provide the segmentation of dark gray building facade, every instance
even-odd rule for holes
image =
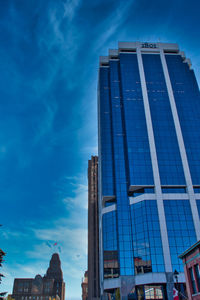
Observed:
[[[90,300],[99,299],[99,228],[98,199],[98,156],[92,156],[88,163],[88,299]]]

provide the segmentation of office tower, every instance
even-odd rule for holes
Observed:
[[[39,274],[34,277],[36,278],[17,278],[14,280],[13,293],[11,297],[17,300],[47,300],[45,299],[52,300],[65,300],[65,284],[63,280],[63,274],[61,268],[61,264],[59,256],[57,253],[54,253],[51,258],[49,267],[45,276],[43,277]]]
[[[99,225],[98,202],[98,156],[92,156],[88,163],[88,299],[91,300],[99,299]]]
[[[200,239],[200,223],[199,219],[200,207],[200,94],[197,82],[190,62],[180,50],[177,44],[158,43],[122,42],[116,50],[110,50],[108,56],[100,58],[98,96],[99,140],[99,178],[100,232],[100,272],[101,294],[103,298],[120,292],[122,299],[164,299],[172,299],[173,284],[174,280],[173,273],[176,269],[179,273],[179,282],[185,283],[182,263],[178,256],[188,247]]]

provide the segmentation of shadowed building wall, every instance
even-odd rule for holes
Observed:
[[[82,300],[88,300],[88,271],[86,271],[84,275],[84,278],[83,278],[81,286],[82,290]]]
[[[99,298],[99,228],[98,223],[99,225],[98,202],[98,156],[92,156],[88,163],[88,299],[90,300]]]

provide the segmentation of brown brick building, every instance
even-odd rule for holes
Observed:
[[[86,271],[84,275],[84,277],[82,281],[81,288],[82,286],[82,300],[88,300],[88,271]]]
[[[91,300],[99,299],[100,292],[99,291],[99,228],[98,199],[98,156],[92,156],[88,163],[88,299]]]
[[[184,267],[184,271],[186,279],[186,283],[188,298],[190,300],[194,299],[195,300],[200,300],[200,241],[196,243],[179,256],[183,261]]]
[[[61,264],[59,256],[57,253],[54,253],[51,258],[49,267],[45,276],[43,277],[40,275],[36,275],[35,278],[17,278],[14,280],[13,293],[11,297],[17,300],[51,300],[55,299],[59,300],[65,300],[65,284],[63,280],[63,274],[61,268]]]

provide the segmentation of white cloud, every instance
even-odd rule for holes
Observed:
[[[58,242],[58,246],[60,244],[62,253],[66,253],[69,259],[73,259],[75,255],[79,254],[86,255],[87,253],[87,231],[86,229],[78,228],[69,228],[68,224],[67,223],[65,224],[59,225],[54,228],[40,229],[33,229],[34,234],[36,238],[38,241],[38,245],[36,245],[32,251],[28,251],[26,254],[30,257],[38,257],[36,258],[42,257],[49,252],[49,250],[45,244],[44,241],[53,241]],[[63,221],[59,220],[56,222],[60,223]],[[42,245],[39,241],[43,241]]]
[[[67,209],[71,208],[75,206],[78,206],[82,208],[87,209],[88,205],[88,186],[80,183],[71,183],[72,187],[73,187],[72,192],[76,195],[73,197],[67,197],[63,199],[63,201],[65,204]]]
[[[2,237],[6,240],[16,238],[26,238],[27,236],[27,234],[23,232],[19,231],[10,230],[9,228],[4,228],[1,234]]]
[[[64,17],[66,17],[71,21],[73,18],[77,9],[81,2],[81,0],[67,0],[67,1],[63,3],[64,9]]]
[[[63,202],[65,206],[67,211],[70,212],[71,218],[72,220],[72,215],[76,212],[84,214],[87,209],[88,203],[88,193],[87,172],[87,166],[82,174],[78,174],[75,176],[65,176],[59,179],[55,184],[55,189],[57,190],[58,198]]]
[[[43,36],[42,43],[43,41],[49,50],[56,45],[59,45],[61,52],[59,55],[59,60],[63,60],[63,58],[68,59],[72,63],[74,57],[80,45],[80,32],[74,24],[72,19],[74,18],[76,11],[79,6],[81,2],[80,0],[68,0],[63,3],[63,7],[61,8],[58,6],[54,7],[50,7],[49,12],[50,30],[51,28],[50,34],[46,36]],[[65,26],[61,26],[66,19],[68,21]]]
[[[99,29],[98,27],[98,32],[102,32],[102,33],[95,43],[94,52],[98,51],[103,48],[108,40],[122,25],[126,20],[128,15],[129,10],[134,1],[135,0],[131,0],[129,1],[122,1],[121,3],[112,14],[108,16],[108,18],[104,20],[103,25],[102,23]]]

